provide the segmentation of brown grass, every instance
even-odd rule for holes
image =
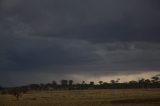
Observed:
[[[24,95],[23,96],[18,102],[16,99],[16,98],[10,95],[0,95],[0,106],[160,106],[160,89],[122,89],[116,90],[109,89],[111,90],[106,89],[108,90],[85,90],[65,91],[31,91]]]
[[[124,103],[122,104],[126,103],[124,104],[129,103],[142,104],[149,104],[147,103],[154,104],[159,104],[160,102],[160,98],[142,98],[138,99],[128,99],[116,100],[112,100],[111,103],[121,104]]]

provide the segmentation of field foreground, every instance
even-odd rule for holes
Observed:
[[[64,91],[31,91],[26,94],[23,95],[22,98],[21,97],[19,101],[17,101],[15,97],[10,95],[0,95],[0,106],[160,106],[160,89],[108,89],[106,90],[84,90]]]

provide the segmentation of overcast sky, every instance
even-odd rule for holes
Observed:
[[[134,78],[138,75],[136,78],[147,77],[160,73],[160,0],[0,0],[0,81],[0,85],[11,86],[33,83],[48,82],[53,80],[68,79],[73,79],[77,81],[84,80],[101,80],[99,79],[108,80],[117,77],[122,77],[123,80]]]

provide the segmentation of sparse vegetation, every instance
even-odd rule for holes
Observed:
[[[23,96],[18,102],[13,96],[9,95],[0,95],[0,106],[159,106],[160,104],[160,89],[110,89],[106,90],[68,90],[48,91],[30,91],[23,95]]]
[[[52,83],[42,84],[32,84],[24,86],[11,88],[3,88],[3,91],[1,91],[0,100],[0,106],[118,106],[151,106],[159,106],[160,104],[160,80],[159,76],[155,76],[150,79],[145,79],[143,78],[137,81],[130,81],[127,83],[119,83],[120,79],[115,80],[111,80],[110,83],[105,82],[103,81],[99,81],[97,85],[96,83],[92,81],[87,84],[84,80],[83,82],[79,84],[75,84],[73,80],[61,80],[59,85],[56,81],[52,81]]]
[[[20,97],[22,97],[22,95],[26,93],[28,90],[28,89],[21,87],[17,87],[15,88],[8,88],[2,91],[1,94],[3,95],[7,95],[5,94],[11,95],[17,98],[15,99],[18,100],[19,100]]]

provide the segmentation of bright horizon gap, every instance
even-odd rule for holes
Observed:
[[[156,71],[152,72],[146,72],[136,73],[121,75],[123,74],[115,75],[97,75],[81,74],[74,74],[62,75],[46,74],[36,74],[35,76],[31,76],[35,79],[28,79],[30,78],[29,75],[25,74],[27,75],[23,76],[23,80],[20,80],[17,78],[12,76],[12,78],[10,78],[15,80],[10,81],[8,85],[6,84],[7,85],[2,85],[0,86],[8,87],[21,86],[30,84],[51,83],[53,82],[51,81],[56,81],[59,85],[61,80],[73,80],[75,84],[78,83],[82,83],[82,81],[86,81],[84,82],[88,83],[93,81],[95,84],[98,84],[99,81],[101,81],[105,82],[110,83],[111,80],[115,80],[120,79],[119,81],[120,83],[127,82],[134,80],[137,81],[143,78],[146,79],[150,79],[152,77],[160,74],[160,72]]]

